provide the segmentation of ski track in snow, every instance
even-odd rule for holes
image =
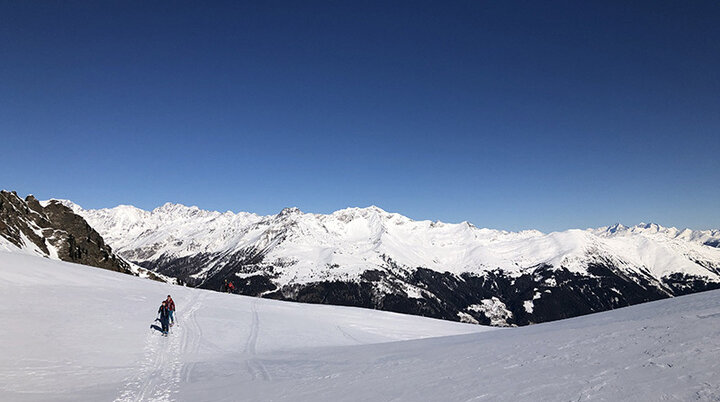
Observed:
[[[182,302],[189,307],[183,316],[188,329],[181,327],[176,310],[175,324],[171,329],[168,338],[164,337],[153,328],[147,336],[144,351],[144,359],[137,374],[125,380],[125,387],[115,402],[157,401],[164,402],[174,401],[173,394],[177,393],[179,385],[182,379],[188,380],[193,367],[192,363],[183,366],[182,357],[192,352],[197,352],[200,343],[201,331],[196,321],[195,314],[202,304],[199,300],[201,292],[192,292],[190,300]]]
[[[260,378],[265,381],[270,381],[271,377],[265,367],[262,361],[256,358],[256,347],[260,324],[257,307],[258,303],[257,301],[253,301],[251,305],[252,307],[252,321],[250,333],[246,342],[244,352],[247,357],[246,363],[248,371],[251,375],[253,380]]]
[[[183,327],[183,352],[195,354],[199,351],[201,339],[203,338],[202,330],[197,321],[196,312],[203,305],[202,301],[208,296],[204,291],[199,301],[193,303],[188,311],[184,316]],[[185,382],[189,382],[195,365],[195,361],[191,361],[183,367],[182,379],[183,378]]]
[[[342,328],[340,325],[337,325],[336,327],[337,329],[344,337],[349,339],[355,343],[360,344],[362,344],[363,343]]]

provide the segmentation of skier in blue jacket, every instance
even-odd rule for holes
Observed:
[[[163,336],[168,336],[170,311],[167,305],[167,301],[163,301],[158,311],[160,321],[162,326],[162,330]]]

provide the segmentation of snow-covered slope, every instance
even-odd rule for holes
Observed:
[[[182,287],[113,273],[90,267],[61,262],[24,254],[0,252],[0,315],[3,321],[0,327],[0,400],[165,400],[179,396],[173,393],[189,385],[195,392],[203,392],[208,379],[226,378],[240,367],[247,376],[244,380],[256,382],[269,381],[268,366],[258,357],[266,353],[322,347],[366,344],[487,331],[491,328],[386,312],[353,308],[293,303],[236,296]],[[151,327],[159,304],[167,294],[172,294],[177,306],[178,325],[169,338],[161,338]],[[218,397],[184,397],[183,400],[236,400],[233,381],[228,380]]]
[[[269,401],[405,401],[670,400],[717,400],[720,396],[717,375],[720,365],[720,338],[716,335],[720,316],[720,293],[716,291],[670,299],[573,319],[519,328],[489,330],[485,327],[354,308],[301,304],[235,296],[165,284],[103,270],[15,253],[0,253],[0,401],[66,401],[89,400],[146,401]],[[158,304],[169,293],[175,297],[179,324],[166,339],[150,328]]]

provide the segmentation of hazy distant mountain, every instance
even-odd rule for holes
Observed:
[[[415,220],[374,207],[345,209],[326,215],[305,213],[290,207],[273,216],[261,216],[250,213],[215,212],[169,203],[148,212],[128,205],[109,209],[85,210],[69,201],[59,201],[84,217],[124,258],[153,271],[182,280],[193,286],[218,289],[225,278],[233,281],[242,294],[309,302],[359,306],[449,319],[498,325],[520,325],[580,315],[677,295],[720,287],[720,231],[681,230],[649,224],[547,233],[536,231],[511,232],[478,228],[466,222],[457,224]]]

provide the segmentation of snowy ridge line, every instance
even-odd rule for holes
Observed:
[[[478,228],[467,222],[452,224],[435,221],[415,221],[396,213],[389,213],[377,207],[343,209],[326,215],[300,212],[297,208],[287,208],[276,215],[262,216],[245,212],[218,212],[169,203],[150,211],[124,205],[109,209],[86,210],[70,201],[60,201],[86,219],[122,257],[141,265],[154,266],[158,261],[201,258],[202,269],[191,274],[196,278],[210,276],[230,260],[255,253],[262,261],[255,262],[254,271],[273,265],[279,284],[304,283],[330,279],[353,280],[366,270],[387,265],[386,256],[400,266],[408,268],[423,267],[440,272],[463,273],[480,273],[496,269],[515,274],[543,264],[566,268],[574,272],[585,272],[587,265],[600,258],[611,260],[630,270],[646,269],[656,279],[677,272],[709,278],[717,276],[696,261],[708,261],[709,265],[720,264],[720,230],[696,230],[667,228],[654,224],[641,224],[629,227],[618,224],[602,228],[545,233],[535,230],[516,232]]]

